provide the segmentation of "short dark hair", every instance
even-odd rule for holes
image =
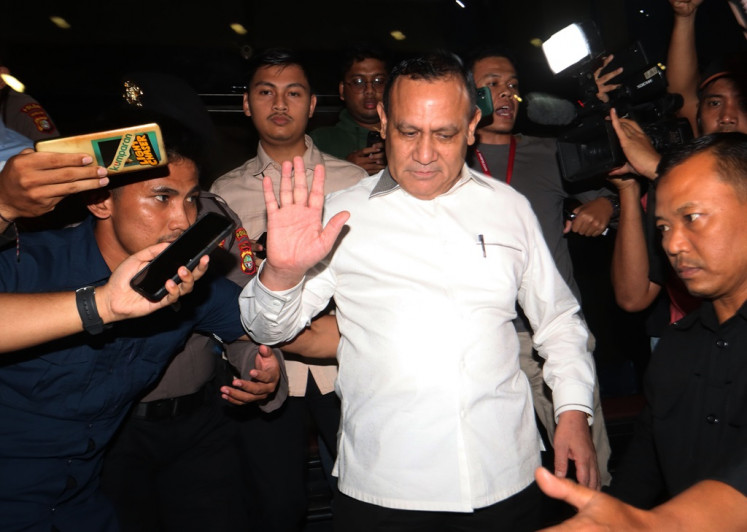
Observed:
[[[402,76],[415,80],[433,81],[454,78],[462,82],[468,94],[470,105],[470,112],[474,113],[477,106],[477,90],[471,72],[464,68],[464,64],[458,56],[448,51],[435,51],[422,56],[404,60],[394,67],[387,82],[383,98],[383,105],[385,112],[389,115],[390,94],[395,81]]]
[[[270,48],[261,51],[251,57],[248,64],[247,81],[247,92],[256,73],[260,68],[273,66],[286,67],[292,65],[298,66],[302,71],[311,89],[311,83],[309,74],[300,55],[296,52],[292,50],[284,48]]]
[[[350,47],[345,53],[340,68],[340,80],[344,80],[348,72],[355,63],[363,61],[367,59],[375,59],[383,62],[388,72],[388,60],[386,55],[383,50],[376,46],[366,43],[360,43]]]
[[[740,201],[747,201],[747,134],[736,132],[729,132],[725,133],[714,133],[697,138],[687,143],[674,147],[664,154],[657,168],[658,177],[657,184],[670,172],[696,155],[702,153],[709,153],[713,155],[720,179],[733,187]]]
[[[491,44],[487,45],[483,45],[472,50],[465,56],[466,58],[465,62],[466,66],[470,71],[474,70],[475,63],[483,59],[494,57],[500,57],[505,58],[510,61],[514,68],[518,74],[518,69],[516,57],[513,51],[509,48],[500,44]]]

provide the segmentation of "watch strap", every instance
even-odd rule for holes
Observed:
[[[95,335],[102,333],[105,328],[103,321],[99,315],[95,299],[95,286],[86,286],[76,290],[76,303],[79,315],[83,325],[84,330],[90,334]]]

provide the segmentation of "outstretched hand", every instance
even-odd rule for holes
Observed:
[[[559,478],[543,468],[538,468],[535,472],[535,478],[541,490],[547,495],[553,498],[562,500],[575,507],[579,512],[576,516],[556,526],[543,530],[543,532],[560,532],[583,531],[588,532],[610,530],[630,531],[635,530],[658,530],[650,526],[651,515],[647,512],[629,506],[610,496],[575,483],[568,479]]]
[[[305,166],[301,157],[295,157],[292,164],[288,160],[282,164],[279,200],[275,195],[270,177],[264,177],[263,188],[267,212],[267,228],[266,263],[260,275],[261,283],[270,290],[279,291],[291,288],[299,283],[307,271],[329,254],[342,229],[349,216],[348,211],[342,211],[331,218],[326,227],[322,228],[322,214],[324,202],[324,188],[325,170],[323,165],[316,165],[310,192],[307,187]]]
[[[102,319],[106,323],[143,316],[174,303],[181,297],[191,292],[195,283],[207,271],[209,258],[207,255],[202,257],[192,272],[184,266],[179,267],[177,272],[181,282],[177,283],[170,279],[165,284],[167,295],[158,302],[152,302],[133,290],[130,284],[131,278],[150,261],[167,247],[168,243],[160,243],[144,249],[124,260],[114,271],[106,284],[97,288],[95,293],[97,306]]]

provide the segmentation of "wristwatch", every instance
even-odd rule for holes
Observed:
[[[95,300],[95,286],[87,286],[75,290],[77,308],[85,331],[92,335],[96,335],[102,333],[106,328],[98,312]]]
[[[612,211],[611,219],[615,219],[619,218],[620,212],[620,202],[618,196],[605,196],[610,202],[613,208],[613,213]]]

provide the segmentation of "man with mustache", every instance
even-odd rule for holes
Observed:
[[[392,72],[379,109],[387,153],[388,168],[345,190],[323,197],[324,168],[316,166],[310,196],[304,179],[291,184],[291,176],[306,172],[301,157],[283,164],[278,205],[271,180],[263,180],[268,214],[267,258],[258,276],[245,287],[239,304],[252,336],[273,342],[289,340],[334,297],[341,338],[336,355],[341,369],[335,386],[343,404],[336,471],[341,494],[334,503],[335,529],[344,531],[423,530],[436,531],[536,530],[540,498],[532,476],[540,460],[541,441],[534,419],[530,387],[518,364],[519,343],[513,323],[517,299],[532,323],[540,355],[547,358],[544,373],[554,393],[556,474],[566,475],[569,460],[574,460],[579,482],[599,488],[598,468],[588,426],[592,419],[593,361],[586,348],[587,332],[578,314],[579,305],[556,269],[528,201],[507,185],[472,172],[464,162],[480,117],[473,80],[456,55],[441,52],[402,61]],[[322,229],[322,208],[327,227]],[[338,239],[345,223],[348,230]]]
[[[251,61],[247,88],[243,102],[244,113],[251,119],[259,135],[257,156],[221,177],[213,184],[211,191],[221,196],[238,215],[250,239],[256,241],[266,229],[266,212],[262,187],[263,177],[270,177],[277,192],[280,184],[280,163],[301,156],[309,170],[307,176],[310,183],[313,166],[324,165],[329,178],[324,192],[330,192],[351,186],[367,175],[363,169],[319,151],[305,131],[316,104],[307,74],[298,56],[289,50],[270,49],[255,56]],[[324,444],[334,456],[336,447],[336,435],[339,422],[339,402],[334,392],[334,381],[338,370],[332,361],[307,363],[303,357],[288,355],[286,361],[289,385],[289,397],[281,409],[269,415],[252,408],[240,425],[241,447],[249,465],[247,473],[248,484],[262,488],[248,499],[257,502],[257,510],[253,513],[258,529],[265,531],[291,531],[299,529],[306,514],[305,460],[308,440],[305,421],[310,411]]]

